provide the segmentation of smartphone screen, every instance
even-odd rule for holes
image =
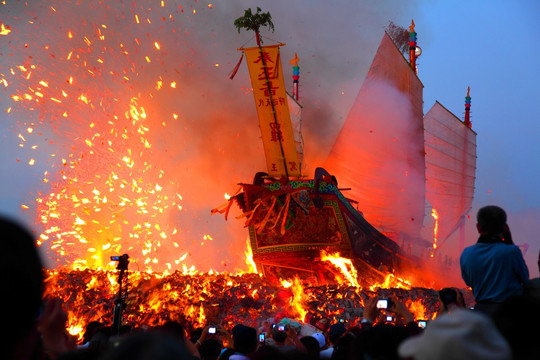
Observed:
[[[210,334],[215,334],[216,332],[216,328],[214,327],[210,327],[208,331]]]
[[[260,343],[264,343],[265,341],[265,334],[259,334],[259,341]]]
[[[388,305],[388,300],[386,299],[380,299],[382,300],[378,300],[376,307],[379,309],[387,309]]]

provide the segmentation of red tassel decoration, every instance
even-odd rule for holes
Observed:
[[[244,56],[244,52],[242,50],[242,54],[237,64],[234,69],[230,72],[229,76],[231,80],[233,79],[237,72],[240,66]]]

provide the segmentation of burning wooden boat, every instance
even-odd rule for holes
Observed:
[[[450,203],[454,213],[461,221],[470,208],[474,186],[475,158],[475,139],[469,123],[463,123],[450,113],[451,117],[443,116],[443,121],[457,122],[457,130],[444,133],[447,138],[459,139],[452,143],[458,149],[463,141],[469,146],[464,154],[452,157],[452,168],[447,170],[445,148],[441,148],[436,126],[425,126],[432,132],[424,136],[422,85],[416,74],[416,35],[413,22],[410,29],[410,62],[406,61],[389,35],[385,33],[364,84],[325,165],[325,169],[317,168],[313,179],[302,178],[302,156],[301,141],[291,123],[291,109],[297,107],[299,70],[297,56],[290,62],[293,66],[293,95],[286,94],[279,50],[284,44],[261,46],[258,28],[249,28],[256,31],[258,47],[240,48],[247,59],[265,152],[268,172],[256,174],[251,184],[241,183],[242,192],[231,198],[228,205],[213,211],[227,213],[234,201],[242,209],[249,232],[254,261],[258,269],[269,278],[290,278],[296,275],[318,283],[338,281],[342,275],[356,269],[358,285],[367,285],[379,282],[389,274],[411,278],[425,271],[423,259],[412,251],[414,244],[429,249],[433,257],[437,244],[421,239],[420,235],[426,210],[426,173],[431,174],[426,154],[429,146],[442,162],[430,157],[439,168],[430,179],[431,193],[437,195],[430,198],[434,205],[443,205],[433,199],[446,195],[456,196],[458,204]],[[339,271],[328,263],[328,253],[351,261],[352,267]],[[457,165],[466,175],[458,177],[456,186],[449,186],[443,174],[452,172]],[[369,138],[374,131],[369,129],[371,119],[380,124],[376,131],[382,130],[385,134],[376,145]],[[338,179],[347,185],[356,186],[350,193],[358,202],[345,197],[338,185]],[[430,125],[441,119],[438,102],[433,113],[439,114],[426,119]],[[392,162],[394,173],[380,171],[386,162]],[[375,107],[382,105],[391,111],[378,116]],[[373,94],[386,98],[381,102],[374,102]],[[449,188],[456,193],[444,194]],[[438,210],[446,216],[445,207]],[[392,126],[399,128],[399,132],[393,131]],[[406,245],[406,252],[398,244]],[[425,139],[431,142],[424,147]]]
[[[291,278],[298,276],[313,283],[325,283],[337,281],[343,277],[343,273],[328,262],[332,254],[339,254],[340,258],[352,259],[352,266],[345,271],[357,270],[359,276],[351,282],[358,281],[360,287],[383,282],[388,273],[402,273],[405,269],[409,271],[416,266],[413,259],[404,255],[398,245],[369,224],[353,205],[352,201],[345,197],[338,186],[336,178],[323,169],[317,168],[314,179],[275,179],[264,173],[257,173],[252,184],[240,184],[243,191],[229,200],[238,204],[247,218],[253,258],[258,270],[267,277],[275,280]]]

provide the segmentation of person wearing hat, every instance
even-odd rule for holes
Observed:
[[[410,337],[401,342],[398,348],[398,355],[405,359],[424,360],[436,359],[441,360],[461,360],[465,359],[484,360],[508,360],[512,358],[510,346],[489,318],[484,314],[464,309],[455,309],[454,311],[442,315],[431,322],[420,335]]]

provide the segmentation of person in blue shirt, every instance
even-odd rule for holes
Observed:
[[[477,214],[477,229],[480,235],[476,245],[465,248],[460,258],[461,274],[466,284],[471,287],[476,302],[475,309],[489,315],[493,313],[499,304],[511,296],[523,294],[523,285],[529,281],[529,273],[520,249],[505,238],[505,234],[510,234],[505,210],[497,206],[491,205],[480,209]]]

